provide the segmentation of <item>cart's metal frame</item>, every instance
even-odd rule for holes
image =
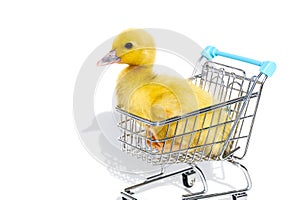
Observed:
[[[195,193],[186,194],[182,196],[182,200],[192,200],[201,199],[224,195],[232,195],[232,199],[247,199],[246,193],[251,187],[251,179],[246,167],[237,162],[246,155],[259,102],[263,85],[270,73],[266,73],[262,67],[260,72],[257,76],[247,77],[244,70],[215,62],[207,61],[208,56],[203,55],[199,60],[198,65],[191,80],[195,85],[210,93],[219,102],[213,105],[191,112],[181,116],[175,117],[161,121],[151,121],[132,114],[125,111],[118,107],[116,109],[120,116],[120,120],[118,124],[121,131],[121,135],[119,139],[122,144],[122,151],[126,152],[150,164],[163,166],[160,174],[147,178],[144,182],[127,188],[121,193],[123,199],[135,200],[134,194],[134,190],[160,180],[173,176],[182,174],[184,178],[184,184],[187,188],[193,186],[194,178],[193,174],[197,173],[203,185],[203,190]],[[208,188],[207,182],[203,171],[198,167],[196,163],[211,160],[218,161],[222,160],[227,161],[243,171],[247,184],[245,188],[211,194],[207,194]],[[188,167],[178,171],[166,174],[164,171],[164,166],[178,163],[186,163]],[[157,139],[153,135],[153,129],[165,130],[165,137]],[[158,143],[163,145],[159,150],[156,148]],[[209,126],[205,125],[205,120],[210,121]],[[218,139],[218,134],[223,134],[222,139]],[[205,142],[198,142],[206,136]],[[183,145],[183,140],[188,141],[187,145]],[[238,57],[244,59],[236,59],[246,62],[244,57]],[[226,127],[230,127],[230,131],[226,133]],[[192,141],[198,141],[195,146]],[[212,53],[217,54],[214,48]],[[271,69],[273,74],[276,69]],[[227,57],[233,56],[230,53]],[[196,71],[200,69],[200,74]],[[202,125],[198,127],[200,121]],[[179,144],[175,147],[175,143]],[[220,117],[223,115],[227,117]]]
[[[233,199],[233,200],[238,199],[244,198],[247,196],[245,192],[251,189],[252,185],[251,179],[247,169],[246,168],[246,167],[237,162],[233,161],[228,161],[231,163],[242,171],[245,177],[247,185],[244,188],[228,191],[217,193],[210,194],[206,194],[208,190],[208,185],[204,174],[202,170],[198,166],[194,164],[190,164],[190,167],[171,173],[165,174],[162,170],[162,172],[154,176],[149,177],[143,182],[129,187],[124,189],[124,190],[121,194],[123,199],[133,200],[137,200],[133,195],[135,194],[134,190],[148,185],[154,182],[160,181],[167,178],[178,175],[181,175],[188,172],[192,172],[192,174],[197,173],[199,173],[198,174],[203,185],[203,190],[198,192],[182,195],[182,200],[191,200],[204,199],[218,196],[231,195],[232,195]]]

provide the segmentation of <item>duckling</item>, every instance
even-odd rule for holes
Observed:
[[[102,66],[114,63],[127,64],[128,66],[120,72],[117,80],[116,91],[117,103],[119,107],[128,112],[148,120],[155,121],[159,121],[186,114],[193,111],[213,105],[215,103],[213,97],[207,92],[196,86],[188,80],[182,78],[166,75],[153,73],[153,66],[155,62],[156,53],[155,42],[151,35],[143,29],[129,29],[121,33],[114,39],[111,51],[96,64]],[[226,125],[216,128],[207,128],[226,121],[228,118],[227,114],[218,110],[213,113],[212,111],[196,117],[190,117],[188,121],[182,119],[178,123],[174,122],[168,125],[145,127],[148,138],[152,139],[155,141],[147,144],[163,153],[175,151],[184,150],[191,152],[201,151],[204,155],[212,158],[217,157],[223,148],[222,143],[195,149],[200,145],[223,141],[227,138],[230,131],[230,125]],[[196,132],[202,128],[206,130]],[[185,133],[192,133],[188,134],[182,135]],[[227,148],[227,152],[231,148]]]

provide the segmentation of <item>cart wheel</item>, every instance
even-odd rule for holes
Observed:
[[[243,193],[237,193],[232,195],[232,199],[235,200],[247,200],[247,196],[246,192],[241,192]]]
[[[191,170],[191,171],[183,173],[182,175],[183,183],[184,186],[189,188],[193,186],[195,182],[196,172],[193,170]]]

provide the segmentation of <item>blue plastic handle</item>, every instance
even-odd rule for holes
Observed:
[[[202,51],[202,55],[208,59],[209,60],[213,59],[216,56],[220,56],[236,60],[252,64],[260,67],[260,72],[264,74],[269,77],[273,75],[276,69],[276,65],[274,62],[270,61],[259,61],[252,59],[236,55],[224,52],[219,51],[219,50],[212,46],[208,46]]]

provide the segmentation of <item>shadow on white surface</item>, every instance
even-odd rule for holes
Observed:
[[[104,112],[97,115],[91,122],[88,127],[80,131],[80,136],[82,140],[84,145],[90,154],[98,161],[103,164],[112,175],[132,183],[131,179],[135,180],[139,177],[143,178],[143,177],[159,171],[162,169],[158,166],[154,167],[143,162],[121,151],[120,145],[121,145],[118,141],[119,134],[119,130],[115,123],[112,112]]]

